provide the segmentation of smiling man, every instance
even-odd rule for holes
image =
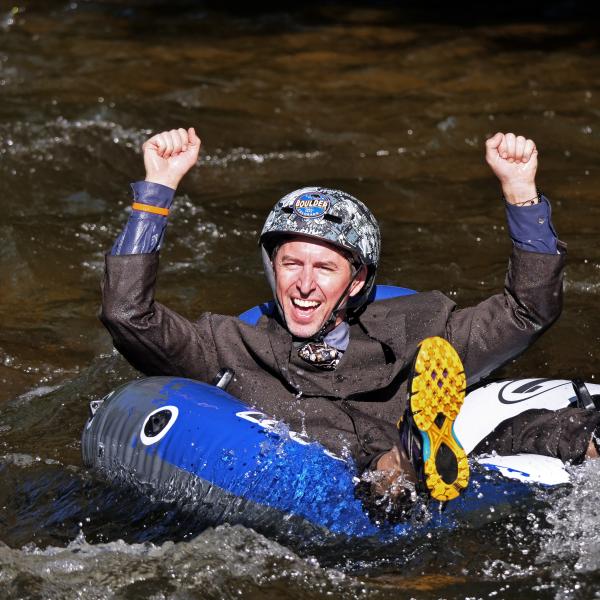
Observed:
[[[276,297],[281,305],[289,332],[299,338],[313,338],[325,326],[331,324],[335,328],[344,321],[344,314],[338,314],[330,324],[330,317],[338,307],[347,303],[348,298],[356,296],[365,285],[366,270],[364,266],[354,267],[348,257],[323,242],[298,236],[282,244],[274,254],[272,263],[275,275],[276,289]]]
[[[346,344],[349,330],[348,319],[349,313],[365,304],[373,288],[380,250],[380,237],[378,224],[369,209],[355,198],[341,191],[315,187],[296,190],[281,199],[271,211],[266,220],[260,238],[265,273],[272,289],[279,317],[291,334],[299,340],[313,341],[330,340],[332,349]],[[306,359],[301,350],[300,356]]]
[[[176,186],[196,161],[201,144],[193,129],[178,129],[156,135],[143,145],[147,181],[134,184],[134,205],[127,224],[106,259],[101,318],[113,337],[115,347],[139,370],[148,375],[175,375],[211,382],[225,367],[235,373],[227,390],[239,399],[315,439],[337,454],[354,457],[359,470],[376,476],[366,477],[368,492],[376,497],[389,494],[400,510],[411,484],[440,500],[455,498],[467,485],[469,465],[451,427],[462,402],[466,379],[471,385],[526,349],[561,314],[564,250],[551,227],[549,202],[536,189],[537,150],[532,140],[499,132],[486,143],[486,160],[502,185],[513,248],[504,290],[473,307],[460,309],[440,292],[427,292],[373,302],[374,283],[380,256],[380,231],[373,214],[361,201],[342,191],[315,186],[293,191],[279,200],[268,215],[260,239],[265,272],[273,293],[274,307],[253,326],[236,317],[206,313],[193,322],[154,301],[159,252]],[[577,461],[596,452],[590,437],[600,422],[597,412],[531,411],[514,419],[485,440],[486,448],[500,453],[535,452]]]

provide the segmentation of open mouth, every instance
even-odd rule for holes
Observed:
[[[311,300],[298,298],[291,298],[292,305],[295,310],[297,315],[304,317],[308,317],[312,315],[320,306],[321,302],[315,300]]]
[[[304,309],[312,309],[317,308],[320,304],[320,302],[312,300],[308,300],[297,298],[292,298],[292,302],[297,308]]]

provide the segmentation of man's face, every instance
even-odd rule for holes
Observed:
[[[332,245],[308,238],[291,238],[279,247],[273,261],[276,280],[276,293],[283,310],[288,329],[296,337],[309,338],[319,331],[332,311],[351,280],[352,272],[348,259]],[[348,295],[355,296],[365,284],[366,268],[363,267],[353,282]],[[338,315],[335,325],[341,323],[344,317],[343,312]]]

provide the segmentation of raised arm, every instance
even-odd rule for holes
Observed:
[[[488,298],[476,306],[453,311],[448,322],[447,335],[462,356],[469,384],[474,383],[522,352],[559,317],[562,307],[562,279],[564,264],[565,245],[558,241],[551,222],[549,201],[536,189],[535,179],[538,163],[538,153],[534,141],[512,133],[498,133],[486,142],[486,161],[499,179],[505,201],[509,230],[514,246],[510,260],[503,293]]]
[[[183,177],[197,161],[200,143],[194,128],[167,131],[156,135],[145,142],[142,148],[146,170],[146,180],[133,184],[134,200],[131,213],[125,228],[106,257],[106,263],[100,319],[111,334],[115,346],[134,367],[148,375],[178,375],[207,380],[215,370],[213,342],[209,319],[206,315],[198,323],[193,323],[154,300],[154,291],[158,267],[158,254],[175,190]]]
[[[123,231],[116,240],[111,251],[111,255],[143,254],[159,250],[163,240],[170,209],[176,189],[184,175],[197,161],[201,143],[193,128],[185,129],[181,128],[157,134],[145,142],[142,147],[146,172],[146,179],[132,184],[134,199],[130,216]]]

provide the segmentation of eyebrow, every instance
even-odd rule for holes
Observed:
[[[333,261],[324,260],[326,261],[319,261],[315,262],[315,266],[324,266],[337,268],[339,266]],[[303,262],[303,260],[291,255],[285,254],[278,259],[281,261],[290,260],[294,262]]]

